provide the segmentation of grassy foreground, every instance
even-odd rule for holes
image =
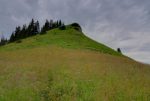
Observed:
[[[37,36],[22,40],[22,43],[12,43],[0,48],[0,101],[150,101],[150,66],[138,63],[126,57],[122,56],[116,52],[109,48],[95,42],[86,37],[79,32],[73,29],[69,29],[62,31],[55,29],[56,30],[49,31],[47,35]]]

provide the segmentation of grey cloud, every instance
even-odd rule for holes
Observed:
[[[150,59],[147,57],[150,57],[150,52],[148,46],[150,43],[150,36],[149,38],[150,30],[150,1],[148,0],[85,0],[30,0],[1,0],[0,3],[0,32],[7,33],[7,37],[10,33],[15,27],[15,26],[24,24],[29,22],[32,17],[41,21],[41,23],[46,19],[61,19],[67,23],[75,22],[79,22],[83,28],[83,29],[86,34],[86,35],[115,49],[118,47],[122,48],[124,53],[132,57],[137,60],[144,62],[150,63]]]

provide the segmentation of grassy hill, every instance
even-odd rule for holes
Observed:
[[[0,50],[9,51],[21,49],[25,49],[39,47],[52,46],[56,46],[64,48],[76,49],[93,50],[98,51],[102,53],[106,53],[114,55],[120,55],[120,54],[108,47],[102,44],[95,42],[97,41],[92,40],[87,37],[80,31],[78,31],[71,26],[67,26],[66,30],[61,30],[57,28],[53,30],[48,31],[47,34],[43,35],[39,35],[22,40],[22,42],[20,43],[16,42],[16,43],[9,44],[1,48],[0,49]]]
[[[47,34],[34,36],[26,39],[21,40],[21,42],[14,42],[0,48],[0,101],[150,101],[150,66],[139,63],[132,60],[116,52],[110,48],[102,44],[96,42],[92,40],[87,37],[81,32],[76,30],[71,26],[67,26],[66,30],[55,29],[47,32]]]

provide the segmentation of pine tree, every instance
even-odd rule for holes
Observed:
[[[49,24],[50,30],[53,29],[53,20],[50,20]]]
[[[15,37],[14,32],[13,32],[10,37],[9,43],[10,42],[14,42],[15,41]]]
[[[39,21],[37,21],[34,26],[34,33],[33,31],[34,35],[38,35],[36,34],[40,33],[40,26]]]
[[[60,27],[59,26],[59,21],[57,19],[56,24],[56,28]]]
[[[48,20],[47,19],[45,25],[45,29],[47,32],[50,28],[50,24]]]
[[[21,38],[20,34],[21,30],[21,27],[19,25],[18,28],[17,26],[14,34],[15,36],[14,40],[15,38],[15,41],[20,39]]]
[[[2,46],[6,44],[7,44],[7,40],[2,34],[2,37],[0,41],[0,46]]]
[[[50,30],[50,23],[47,19],[45,23],[41,29],[41,34],[47,33],[45,32],[49,30]]]
[[[62,23],[60,19],[59,22],[59,27],[62,26]]]
[[[35,34],[34,31],[34,27],[35,23],[33,18],[29,24],[28,28],[27,29],[27,37],[32,36]]]
[[[26,24],[24,24],[20,32],[21,34],[20,33],[20,38],[23,39],[27,37],[27,29]]]
[[[54,22],[53,24],[53,28],[57,28],[57,22]]]

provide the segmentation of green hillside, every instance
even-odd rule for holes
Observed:
[[[48,31],[47,34],[42,35],[38,35],[28,38],[0,47],[0,101],[150,101],[150,66],[143,64],[137,62],[122,55],[108,47],[102,44],[96,42],[85,36],[81,31],[77,31],[77,29],[69,25],[65,30],[55,29]]]
[[[95,41],[87,37],[80,31],[78,31],[71,26],[66,26],[68,27],[64,30],[59,30],[61,29],[57,28],[53,30],[48,31],[45,35],[39,35],[22,40],[19,42],[12,43],[1,48],[0,49],[1,50],[9,50],[24,49],[36,47],[51,46],[59,46],[64,48],[79,49],[93,50],[98,51],[102,53],[106,53],[114,55],[120,55],[120,54],[108,47],[102,44],[98,43]]]

